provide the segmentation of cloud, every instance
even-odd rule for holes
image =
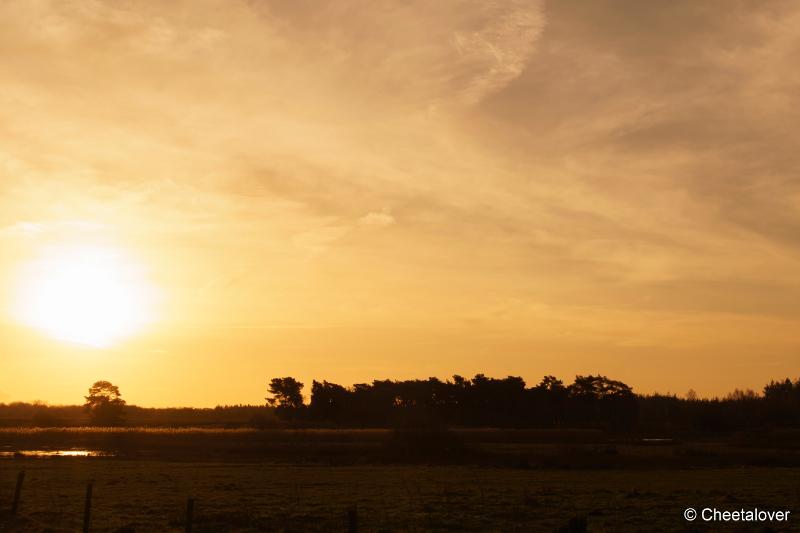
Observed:
[[[459,55],[458,66],[466,70],[473,70],[474,74],[469,82],[458,92],[460,100],[467,104],[474,104],[505,87],[523,72],[534,51],[536,43],[544,25],[544,17],[539,4],[535,2],[494,3],[494,7],[502,6],[503,11],[486,17],[487,23],[481,28],[471,31],[454,31],[453,42]]]
[[[16,236],[39,236],[50,234],[89,233],[102,231],[108,228],[102,224],[93,221],[75,220],[58,220],[54,221],[21,221],[13,223],[0,229],[0,234]]]
[[[358,223],[363,226],[382,227],[390,226],[395,223],[395,219],[391,214],[381,211],[383,212],[371,212],[358,219]]]
[[[348,228],[341,226],[326,226],[296,234],[292,238],[293,244],[307,253],[306,257],[313,257],[324,252],[335,242],[341,238],[348,232]]]
[[[791,298],[798,290],[800,211],[796,124],[800,122],[797,26],[800,9],[794,2],[598,0],[594,2],[341,0],[337,2],[246,0],[32,2],[14,0],[0,3],[0,140],[0,225],[3,235],[86,238],[93,230],[67,222],[80,220],[104,228],[96,232],[143,250],[164,284],[175,287],[175,302],[202,292],[205,299],[173,315],[243,324],[256,315],[271,323],[422,323],[444,328],[471,316],[506,332],[510,343],[533,335],[547,346],[565,346],[566,331],[604,342],[615,335],[644,345],[674,346],[683,320],[694,325],[680,346],[734,338],[723,326],[732,313],[749,324],[773,321],[774,337],[791,338],[778,318],[792,316]],[[15,239],[21,257],[37,239]]]
[[[387,100],[407,111],[407,106],[417,106],[424,111],[430,105],[471,105],[503,87],[521,73],[532,54],[544,24],[542,2],[535,0],[488,1],[460,0],[446,3],[434,3],[417,0],[401,3],[385,1],[347,0],[323,6],[306,2],[296,2],[288,6],[278,2],[263,2],[260,6],[267,19],[279,23],[281,37],[296,44],[295,39],[301,38],[305,49],[309,46],[309,36],[313,35],[315,44],[309,49],[314,63],[322,63],[337,76],[346,73],[352,83],[346,83],[348,89],[366,96],[365,104]]]
[[[20,221],[0,229],[0,233],[12,235],[24,235],[39,234],[45,231],[45,229],[42,224],[33,222]]]

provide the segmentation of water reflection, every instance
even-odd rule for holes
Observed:
[[[39,458],[62,457],[106,457],[113,456],[115,453],[92,450],[16,450],[14,451],[0,451],[0,458]]]

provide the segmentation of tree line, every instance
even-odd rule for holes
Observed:
[[[530,388],[521,377],[492,378],[478,373],[472,380],[456,375],[445,381],[435,378],[424,380],[377,380],[348,387],[325,381],[313,381],[307,405],[302,394],[304,384],[291,377],[273,378],[269,384],[267,401],[281,420],[297,425],[304,424],[335,427],[417,427],[433,426],[534,428],[592,428],[617,431],[648,430],[658,431],[673,430],[721,431],[773,426],[800,426],[800,379],[769,382],[760,394],[753,391],[735,391],[724,398],[698,399],[691,391],[685,399],[674,395],[638,395],[625,383],[599,375],[578,375],[570,385],[549,374]]]
[[[422,427],[575,428],[588,428],[618,431],[666,432],[687,430],[700,432],[741,430],[769,427],[800,427],[800,380],[771,381],[760,393],[736,390],[723,398],[700,399],[691,391],[683,398],[673,395],[638,395],[628,384],[599,375],[577,376],[570,385],[553,376],[546,376],[531,387],[520,377],[493,378],[478,374],[470,379],[456,375],[451,379],[377,380],[348,387],[326,381],[313,381],[308,402],[303,399],[304,384],[291,377],[274,378],[269,383],[266,405],[219,406],[213,409],[185,408],[145,408],[127,405],[118,387],[107,381],[96,381],[89,389],[82,406],[52,406],[20,403],[0,404],[0,425],[47,427],[81,425],[109,426],[128,425],[154,426],[275,427],[386,428]]]

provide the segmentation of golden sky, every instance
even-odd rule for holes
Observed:
[[[800,4],[792,0],[559,1],[217,0],[11,0],[0,5],[0,401],[41,399],[55,403],[77,403],[96,378],[115,382],[129,402],[155,406],[262,402],[270,377],[292,375],[309,384],[313,377],[348,384],[377,378],[444,377],[454,374],[520,375],[533,384],[545,374],[603,373],[631,384],[636,391],[717,394],[797,374],[800,248]],[[129,306],[130,291],[150,294],[147,319],[121,341],[101,346],[58,340],[19,318],[21,287],[59,275],[63,255],[86,249],[112,251],[128,292],[94,291]],[[59,303],[69,319],[71,300]]]

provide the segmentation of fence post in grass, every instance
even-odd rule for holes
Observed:
[[[185,529],[186,533],[192,533],[193,513],[195,500],[192,498],[187,499],[186,514],[186,518]]]
[[[89,482],[87,485],[86,491],[84,511],[83,528],[83,533],[89,533],[90,529],[91,512],[91,508],[93,488],[93,483]]]
[[[22,487],[24,480],[25,476],[25,472],[24,470],[18,473],[13,500],[12,504],[11,513],[14,516],[17,512],[21,496]]]
[[[357,508],[354,506],[349,509],[347,513],[348,523],[348,533],[357,533],[358,529],[358,521]]]

